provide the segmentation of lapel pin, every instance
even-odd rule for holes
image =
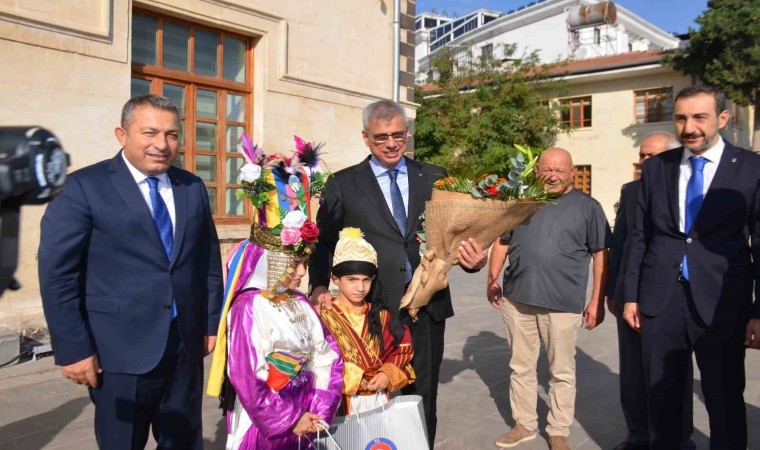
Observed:
[[[731,162],[733,163],[737,162],[737,160],[734,156],[734,158],[732,158]]]

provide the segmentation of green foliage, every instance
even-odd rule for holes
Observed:
[[[494,61],[486,58],[470,63],[456,62],[473,58],[459,51],[456,55],[448,48],[430,62],[438,77],[435,82],[438,87],[436,91],[416,92],[421,104],[415,122],[415,155],[418,159],[444,166],[452,176],[475,178],[484,173],[493,173],[506,176],[510,169],[509,161],[520,153],[513,143],[521,143],[529,147],[545,148],[551,145],[560,129],[557,111],[549,102],[564,89],[564,83],[549,78],[550,65],[539,65],[536,52],[516,58],[516,46],[504,46],[504,61]]]
[[[666,58],[665,63],[686,74],[696,76],[705,83],[723,90],[730,99],[739,104],[747,105],[757,100],[757,91],[760,86],[760,0],[710,0],[708,4],[708,9],[695,20],[700,26],[699,30],[689,29],[689,46],[683,51],[677,51]]]
[[[245,198],[249,199],[255,208],[260,208],[269,201],[268,193],[277,187],[267,181],[266,177],[261,176],[253,182],[242,182],[243,186],[242,190],[237,192],[237,197],[242,199]]]
[[[534,168],[542,151],[517,144],[514,146],[518,151],[515,157],[509,158],[507,163],[506,177],[501,177],[496,174],[485,174],[473,179],[462,177],[455,177],[451,176],[437,180],[434,184],[434,189],[471,195],[476,198],[487,198],[501,200],[512,200],[528,198],[539,201],[548,202],[557,196],[545,190],[545,179],[538,176]]]

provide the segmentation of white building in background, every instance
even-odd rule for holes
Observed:
[[[615,205],[619,197],[620,186],[638,176],[638,147],[645,136],[656,131],[672,131],[673,100],[678,91],[696,81],[663,65],[662,58],[669,51],[680,47],[682,40],[648,22],[625,8],[608,1],[574,0],[539,0],[527,4],[464,33],[454,34],[453,27],[458,22],[440,20],[434,28],[418,27],[415,38],[418,92],[423,96],[435,94],[434,75],[430,69],[431,61],[447,47],[454,51],[456,68],[484,58],[499,61],[506,57],[503,52],[505,45],[517,45],[519,58],[523,52],[538,51],[542,63],[562,61],[552,72],[566,82],[567,91],[562,98],[551,99],[561,107],[559,120],[569,130],[558,135],[555,144],[571,151],[576,168],[575,186],[596,198],[603,206],[610,222],[614,219]],[[724,139],[748,149],[753,131],[753,109],[731,105],[732,118],[722,133]]]
[[[429,13],[423,13],[415,17],[415,71],[419,73],[419,62],[421,58],[440,48],[464,35],[492,22],[503,15],[499,12],[480,9],[458,18],[451,18]]]
[[[542,62],[553,62],[559,60],[573,60],[609,56],[630,52],[667,50],[678,48],[680,42],[678,38],[646,21],[632,12],[612,2],[588,0],[537,0],[503,14],[494,11],[478,10],[459,19],[444,21],[438,16],[419,14],[416,19],[424,26],[417,26],[415,37],[417,83],[425,83],[432,74],[430,68],[431,61],[445,46],[458,52],[457,59],[460,64],[483,57],[499,60],[505,58],[503,51],[505,44],[516,44],[519,56],[523,52],[538,51]],[[466,30],[462,24],[457,29],[457,23],[473,17],[481,18],[476,25]],[[426,17],[433,17],[439,21],[434,28],[426,28],[424,24],[434,25],[433,21],[426,21]]]

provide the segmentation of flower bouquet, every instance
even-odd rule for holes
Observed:
[[[239,149],[247,163],[241,167],[239,178],[243,186],[242,191],[237,194],[241,197],[249,199],[255,208],[252,232],[258,242],[265,242],[274,247],[280,247],[298,254],[311,254],[319,234],[318,226],[310,220],[312,199],[318,199],[324,191],[330,172],[323,172],[319,166],[323,144],[314,144],[294,136],[296,150],[290,158],[279,154],[267,155],[244,134]]]
[[[457,262],[458,247],[462,241],[473,237],[482,248],[487,248],[498,238],[527,220],[555,196],[544,189],[544,180],[536,175],[534,168],[538,159],[539,153],[528,147],[516,145],[517,155],[510,159],[510,170],[505,178],[489,174],[474,180],[463,178],[449,177],[438,180],[434,185],[431,200],[426,203],[424,232],[421,236],[425,241],[420,264],[414,273],[406,293],[401,300],[401,308],[407,308],[412,319],[416,321],[419,309],[427,305],[434,294],[448,285],[447,273]]]

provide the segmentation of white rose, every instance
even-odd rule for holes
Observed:
[[[246,182],[251,183],[259,179],[262,171],[261,166],[254,164],[248,163],[241,167],[239,177],[242,181]]]
[[[295,228],[300,229],[307,219],[306,215],[300,210],[296,210],[290,212],[283,218],[282,223],[284,227],[291,227]]]

